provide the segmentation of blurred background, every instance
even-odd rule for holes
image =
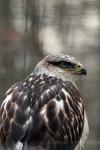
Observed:
[[[89,121],[90,131],[89,137],[86,143],[85,150],[100,150],[100,120],[99,116],[100,112],[100,94],[99,90],[100,80],[100,59],[100,0],[39,0],[0,0],[0,96],[1,102],[4,94],[9,87],[16,82],[17,82],[24,78],[30,73],[32,72],[34,67],[38,61],[48,54],[56,54],[61,53],[73,55],[77,57],[86,67],[88,71],[87,77],[77,82],[77,84],[84,99],[86,109]]]

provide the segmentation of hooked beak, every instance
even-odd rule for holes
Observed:
[[[75,64],[75,66],[73,68],[71,67],[67,69],[64,70],[67,71],[69,73],[78,75],[82,75],[86,76],[87,75],[87,71],[84,67],[83,69],[83,65],[80,63],[79,63]]]
[[[81,68],[80,70],[76,71],[75,75],[76,74],[81,75],[85,75],[86,77],[87,73],[87,72],[85,68]]]

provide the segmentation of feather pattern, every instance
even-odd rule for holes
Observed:
[[[55,149],[60,150],[61,144],[62,142],[66,150],[73,150],[76,146],[80,140],[82,133],[84,125],[84,106],[83,101],[79,92],[75,85],[69,81],[63,81],[62,79],[50,76],[45,74],[41,75],[36,75],[32,74],[23,81],[16,84],[9,89],[6,93],[0,109],[0,134],[4,150],[21,150],[30,149],[35,150]]]

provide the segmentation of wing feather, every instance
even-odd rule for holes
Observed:
[[[66,143],[67,148],[72,149],[76,146],[80,139],[82,134],[84,122],[84,109],[83,102],[78,90],[74,84],[70,82],[65,82],[60,79],[54,77],[50,77],[46,75],[41,76],[41,75],[37,76],[31,76],[22,82],[13,86],[6,94],[5,98],[1,106],[0,111],[0,133],[2,136],[2,142],[5,146],[7,149],[7,147],[11,147],[16,150],[19,144],[22,148],[24,143],[27,143],[27,145],[35,147],[36,145],[40,145],[47,148],[50,143],[54,143],[58,142],[59,143],[63,142]]]
[[[16,149],[16,143],[22,139],[25,135],[29,122],[30,114],[30,103],[28,97],[28,93],[24,91],[22,87],[16,85],[16,86],[11,88],[6,94],[6,96],[3,102],[1,107],[1,111],[0,116],[1,120],[0,125],[1,123],[0,129],[0,133],[2,136],[2,143],[4,143],[4,147],[11,147]]]

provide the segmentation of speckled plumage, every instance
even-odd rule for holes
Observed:
[[[24,80],[18,83],[13,86],[6,92],[5,97],[0,108],[0,134],[4,150],[36,150],[41,149],[45,150],[54,149],[61,150],[62,148],[68,150],[74,150],[80,140],[83,131],[84,123],[84,106],[83,101],[79,92],[77,88],[73,82],[68,81],[64,81],[60,78],[43,73],[44,74],[39,74],[35,72],[28,77]]]

